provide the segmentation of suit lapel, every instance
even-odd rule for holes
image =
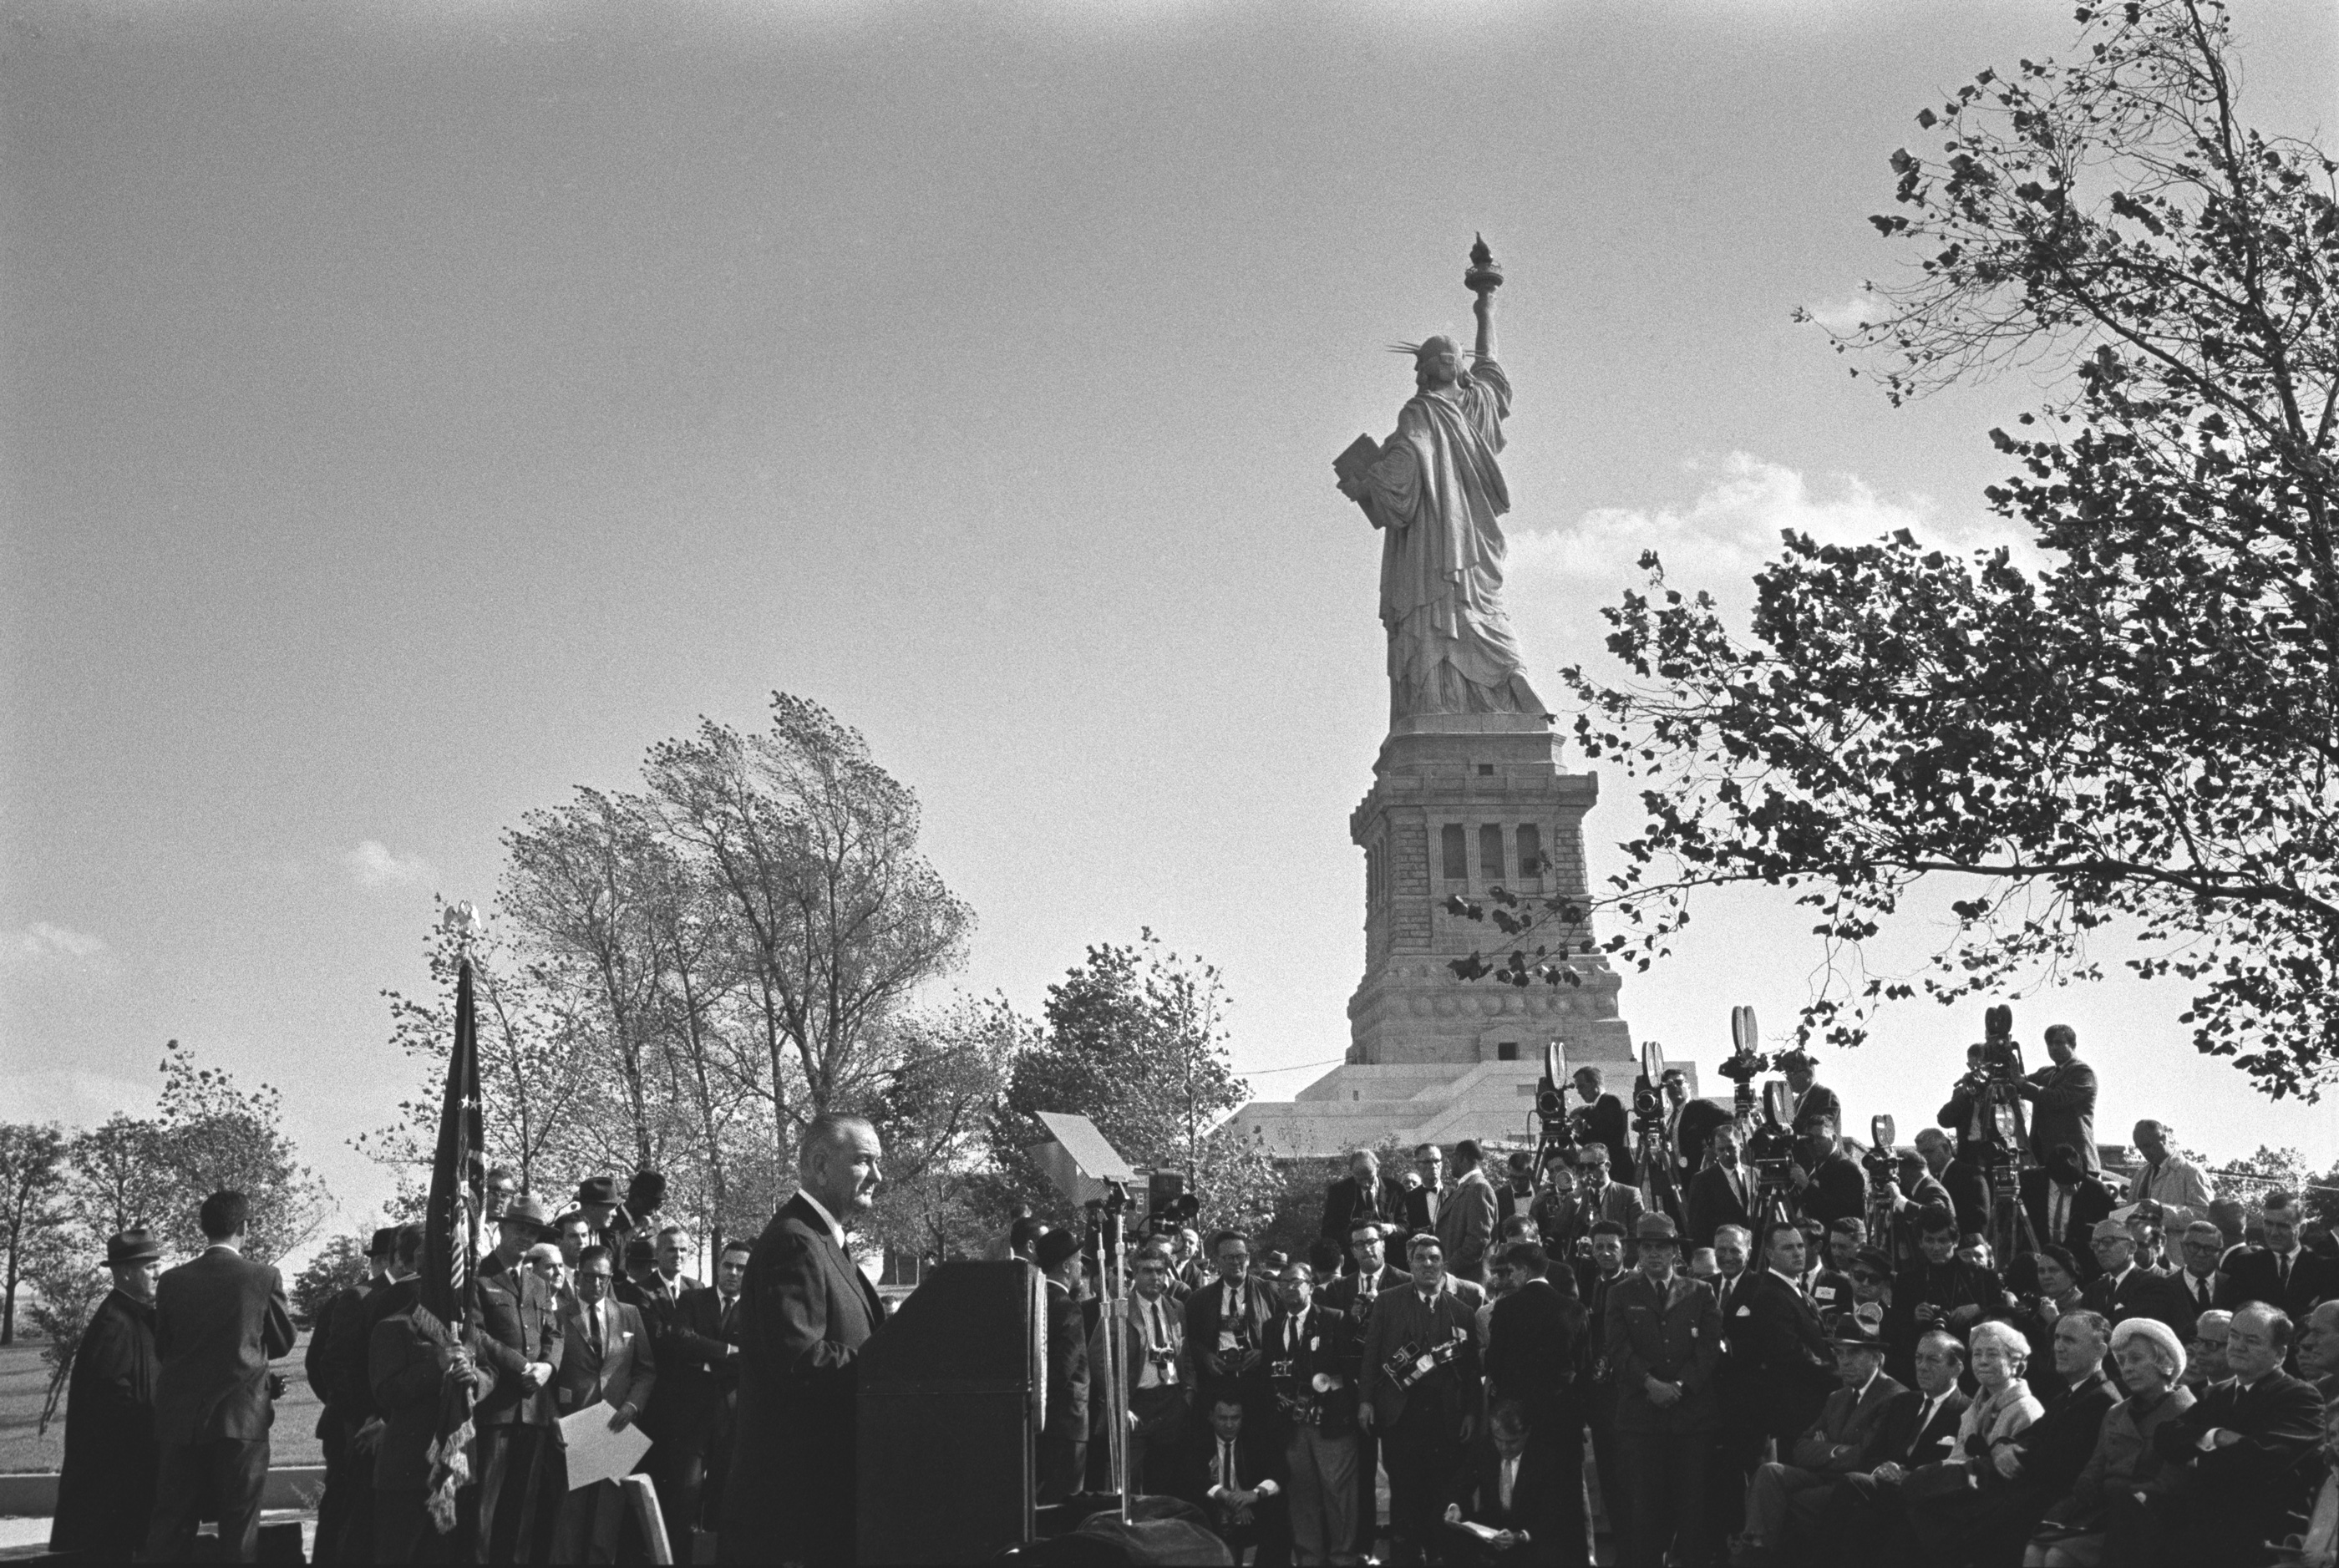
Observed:
[[[861,1303],[867,1317],[866,1329],[872,1332],[882,1317],[882,1299],[865,1276],[837,1246],[833,1231],[810,1205],[801,1201],[800,1195],[790,1199],[791,1206],[796,1208],[800,1220],[813,1231],[817,1251],[839,1283],[847,1287],[850,1294]]]

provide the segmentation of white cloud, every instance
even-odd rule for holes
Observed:
[[[435,874],[431,866],[419,856],[399,856],[380,841],[368,839],[342,854],[341,860],[360,886],[370,888],[414,886],[427,883]]]
[[[100,967],[112,963],[112,950],[103,938],[45,922],[34,922],[9,934],[5,950],[11,957],[22,962]]]
[[[1505,596],[1512,616],[1527,638],[1531,664],[1553,654],[1556,664],[1604,659],[1600,646],[1609,628],[1597,611],[1648,581],[1638,562],[1644,550],[1655,550],[1674,589],[1712,592],[1726,616],[1742,627],[1752,608],[1753,575],[1781,555],[1781,532],[1791,528],[1825,543],[1867,543],[1905,528],[1923,542],[1961,554],[2014,538],[1994,517],[1944,518],[1924,496],[1889,497],[1856,475],[1834,475],[1814,481],[1798,470],[1743,451],[1721,459],[1698,459],[1685,467],[1706,482],[1687,506],[1591,509],[1571,529],[1518,532],[1510,537]],[[2033,552],[2017,547],[2019,564],[2034,565]]]
[[[1849,335],[1865,324],[1884,319],[1889,313],[1886,302],[1864,288],[1842,300],[1807,307],[1811,319],[1827,330],[1841,336]]]

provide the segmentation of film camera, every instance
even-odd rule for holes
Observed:
[[[1898,1159],[1894,1149],[1896,1129],[1894,1119],[1889,1115],[1877,1115],[1870,1119],[1871,1145],[1862,1156],[1861,1162],[1866,1172],[1870,1194],[1878,1194],[1884,1186],[1898,1181]]]
[[[1174,1239],[1180,1230],[1193,1223],[1199,1211],[1199,1196],[1185,1189],[1183,1172],[1156,1170],[1148,1177],[1146,1212],[1140,1230],[1140,1240],[1158,1238]]]
[[[1966,1140],[1981,1146],[1985,1160],[1993,1163],[2016,1160],[2025,1143],[2024,1118],[2019,1091],[2025,1075],[2022,1048],[2013,1037],[2013,1014],[2008,1005],[1989,1007],[1985,1014],[1985,1038],[1977,1049],[1975,1063],[1956,1084],[1956,1094],[1967,1098],[1972,1106]]]
[[[1796,1140],[1791,1126],[1792,1109],[1789,1086],[1781,1080],[1773,1080],[1762,1085],[1762,1116],[1747,1139],[1744,1159],[1755,1173],[1759,1196],[1763,1201],[1775,1198],[1784,1204],[1792,1191],[1791,1169],[1796,1160]]]

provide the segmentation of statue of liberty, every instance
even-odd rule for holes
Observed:
[[[1335,461],[1338,486],[1384,534],[1379,615],[1387,632],[1391,721],[1429,715],[1511,713],[1549,716],[1524,676],[1524,660],[1500,599],[1506,546],[1497,520],[1510,507],[1497,457],[1505,446],[1501,425],[1510,409],[1511,388],[1496,359],[1492,300],[1502,276],[1480,238],[1464,282],[1475,294],[1476,341],[1470,366],[1448,336],[1396,347],[1416,360],[1416,392],[1400,411],[1396,431],[1383,444],[1362,437]]]

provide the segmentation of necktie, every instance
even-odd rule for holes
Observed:
[[[597,1303],[587,1308],[587,1335],[588,1346],[597,1358],[602,1355],[603,1342],[601,1321],[601,1307]]]
[[[1222,1438],[1219,1443],[1219,1484],[1229,1491],[1239,1490],[1232,1444]]]
[[[1501,1463],[1500,1487],[1500,1503],[1506,1514],[1511,1508],[1516,1483],[1519,1460],[1516,1456],[1504,1458]]]
[[[727,1340],[733,1332],[737,1297],[734,1296],[723,1300],[720,1322],[722,1335]]]
[[[1370,1303],[1377,1295],[1377,1271],[1370,1273],[1359,1272],[1359,1296],[1364,1300]]]
[[[2290,1268],[2290,1256],[2286,1253],[2277,1255],[2277,1269],[2278,1289],[2286,1295]]]

